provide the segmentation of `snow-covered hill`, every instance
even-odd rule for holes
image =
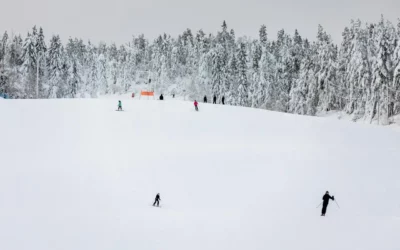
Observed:
[[[75,100],[4,100],[0,106],[0,249],[9,250],[209,250],[277,249],[288,250],[398,250],[400,226],[400,134],[396,131],[382,127],[235,107],[200,104],[200,112],[195,112],[191,102],[179,101],[123,100],[124,112],[115,112],[117,103],[115,99]],[[326,217],[320,217],[320,208],[316,208],[326,190],[335,196],[340,207],[331,201]],[[161,193],[162,208],[151,207],[153,200],[157,192]]]

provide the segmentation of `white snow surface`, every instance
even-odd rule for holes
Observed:
[[[320,118],[292,115],[261,110],[199,103],[200,112],[194,112],[193,103],[180,100],[168,100],[164,101],[123,99],[124,112],[116,112],[117,99],[40,100],[4,100],[0,106],[1,121],[0,158],[0,249],[9,250],[243,250],[269,249],[298,250],[398,250],[400,226],[400,132],[388,128]],[[340,207],[331,201],[325,218],[320,216],[320,207],[316,208],[327,190],[335,196]],[[161,194],[161,209],[150,206],[157,192]]]

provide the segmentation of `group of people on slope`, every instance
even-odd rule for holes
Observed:
[[[118,102],[118,107],[117,111],[123,111],[122,107],[122,103],[120,99]],[[195,100],[194,102],[195,110],[198,111],[198,102]],[[163,95],[161,95],[160,98],[160,100],[163,100]]]
[[[159,98],[159,100],[164,100],[164,97],[162,93]],[[175,98],[175,94],[173,92],[172,97]]]
[[[197,100],[194,100],[194,102],[195,110],[198,111],[198,104]],[[215,94],[213,97],[213,104],[216,104],[217,102],[217,98]],[[226,104],[225,103],[225,98],[226,97],[222,96],[221,101],[222,105]],[[207,103],[207,96],[204,96],[203,101],[205,103]]]
[[[216,104],[217,102],[217,97],[215,94],[213,97],[213,104]],[[226,97],[222,96],[221,101],[221,102],[224,106],[225,102],[225,98]],[[204,96],[203,100],[205,104],[206,102],[207,104],[207,96]]]

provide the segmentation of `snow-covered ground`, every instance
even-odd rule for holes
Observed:
[[[400,130],[400,115],[391,116],[386,123],[384,117],[380,117],[376,115],[375,116],[372,120],[366,119],[361,117],[359,118],[357,117],[353,114],[348,114],[344,111],[330,111],[326,112],[322,111],[324,112],[318,112],[316,116],[321,117],[340,120],[352,122],[361,123],[380,126],[382,125],[391,127],[393,129]]]
[[[195,112],[192,103],[178,100],[157,101],[122,98],[125,112],[116,112],[116,98],[103,99],[61,100],[3,100],[0,105],[0,249],[9,250],[220,250],[266,249],[295,250],[400,250],[399,236],[400,228],[400,133],[389,128],[329,119],[300,116],[236,107],[200,104],[200,112]],[[340,207],[331,201],[326,217],[320,217],[320,208],[316,208],[326,190],[335,196]],[[157,192],[161,193],[162,208],[151,207],[153,200]]]

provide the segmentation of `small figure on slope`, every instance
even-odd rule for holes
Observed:
[[[204,96],[204,100],[203,98],[204,103],[207,103],[207,96]]]
[[[161,94],[159,98],[161,100],[165,99],[164,98],[162,94]]]
[[[213,100],[213,104],[216,104],[217,97],[215,96],[217,95],[214,95]]]
[[[330,196],[329,193],[329,191],[326,191],[326,194],[324,195],[322,199],[323,199],[323,203],[321,216],[325,216],[328,204],[329,204],[329,199],[334,200],[334,196]]]
[[[222,101],[223,106],[225,103],[225,97],[223,96],[221,101]]]
[[[155,200],[153,204],[154,207],[157,203],[157,207],[159,207],[159,202],[161,199],[160,198],[160,194],[158,193],[155,198]]]
[[[122,111],[122,103],[119,99],[118,104],[118,111]]]
[[[194,102],[195,110],[198,111],[198,102],[195,100]]]

